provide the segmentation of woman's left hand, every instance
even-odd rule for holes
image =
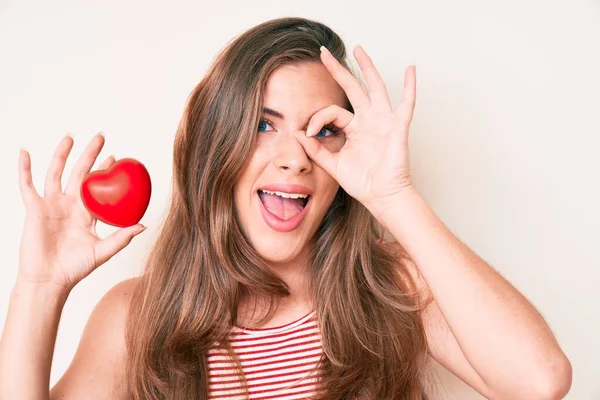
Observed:
[[[304,148],[308,156],[334,178],[347,193],[369,208],[412,186],[410,175],[408,147],[408,133],[413,114],[416,94],[416,75],[415,66],[409,66],[405,72],[403,97],[401,103],[395,111],[392,110],[385,85],[370,58],[361,46],[357,46],[353,52],[368,85],[369,93],[365,91],[362,84],[323,47],[321,54],[321,60],[332,76],[344,90],[354,110],[354,114],[336,105],[329,106],[317,112],[311,117],[305,134],[296,133],[296,137]],[[332,153],[317,139],[311,136],[319,132],[322,127],[330,123],[345,132],[346,140],[340,152]]]

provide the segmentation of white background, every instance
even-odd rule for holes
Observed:
[[[394,107],[401,98],[404,68],[415,62],[417,73],[417,103],[410,135],[412,171],[416,188],[454,233],[510,280],[542,312],[574,366],[574,380],[568,399],[600,399],[600,347],[597,343],[600,326],[600,244],[600,156],[600,3],[596,1],[396,1],[392,2],[306,1],[220,1],[216,2],[82,1],[33,2],[0,0],[0,168],[3,188],[0,197],[0,327],[4,325],[10,292],[17,275],[19,246],[24,214],[17,182],[17,158],[21,145],[31,153],[35,186],[42,192],[45,172],[56,145],[67,132],[75,136],[75,144],[63,178],[65,182],[77,158],[94,134],[102,129],[108,139],[96,165],[112,153],[118,158],[133,157],[145,163],[152,177],[153,195],[143,222],[150,228],[73,290],[63,312],[55,353],[51,384],[55,383],[70,363],[87,318],[100,297],[117,282],[138,274],[165,210],[172,177],[172,144],[185,100],[221,48],[236,35],[265,20],[283,16],[304,16],[326,23],[343,37],[349,50],[360,43],[372,57],[387,84]],[[440,371],[446,399],[475,399],[482,398],[444,371]],[[104,237],[116,228],[98,223],[99,234]]]

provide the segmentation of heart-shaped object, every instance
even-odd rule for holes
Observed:
[[[142,163],[132,158],[123,158],[104,170],[93,171],[85,175],[81,187],[81,197],[84,205],[95,218],[107,224],[119,227],[125,227],[137,224],[144,214],[148,206],[151,194],[151,181],[148,171]]]

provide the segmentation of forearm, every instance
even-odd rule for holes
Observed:
[[[51,366],[58,326],[63,307],[68,296],[68,292],[53,287],[19,282],[13,288],[10,299],[9,308],[0,344],[0,399],[47,399],[49,395],[49,384]]]
[[[423,276],[446,321],[470,364],[491,388],[526,382],[542,385],[564,372],[565,358],[553,335],[541,316],[529,302],[505,279],[457,238],[449,230],[413,188],[376,206],[371,211],[396,240],[405,248]]]

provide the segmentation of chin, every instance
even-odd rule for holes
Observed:
[[[268,239],[264,237],[258,237],[251,241],[253,246],[263,259],[271,263],[288,263],[298,259],[306,245],[306,242],[283,237],[279,238],[272,237]]]
[[[273,252],[272,250],[264,252],[259,250],[257,250],[263,259],[268,262],[272,264],[283,264],[288,263],[293,261],[297,255],[297,253],[289,253],[289,252],[278,254]]]

